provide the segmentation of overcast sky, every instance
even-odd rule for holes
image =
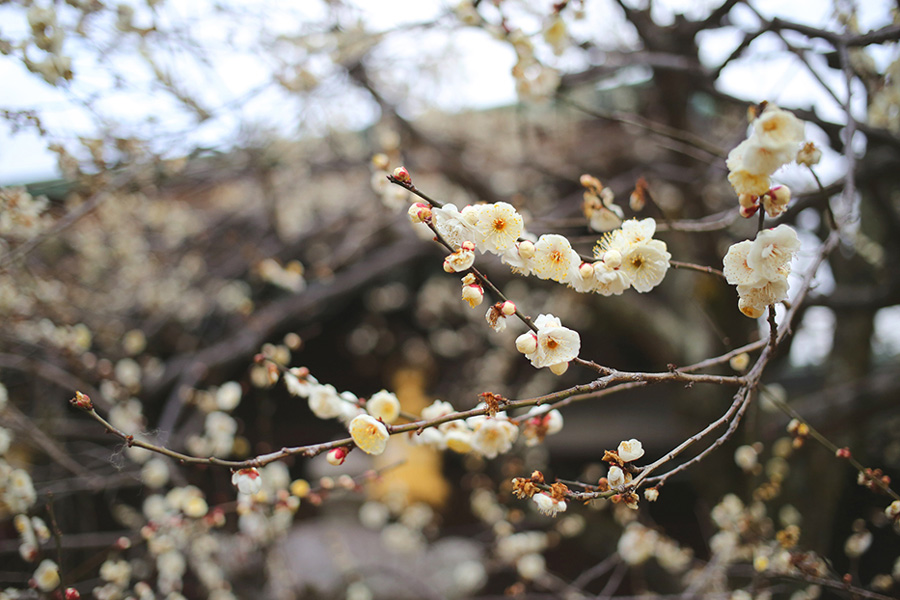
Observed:
[[[225,22],[212,11],[210,2],[195,0],[168,0],[159,8],[165,20],[185,28],[211,50],[212,72],[197,72],[198,92],[211,107],[230,105],[238,108],[216,113],[221,116],[198,126],[164,94],[150,92],[139,74],[144,65],[136,59],[133,71],[129,69],[127,57],[116,59],[119,72],[132,73],[143,93],[116,92],[105,67],[70,43],[65,50],[74,54],[77,83],[65,94],[32,75],[17,61],[0,55],[0,109],[38,109],[52,130],[70,139],[92,134],[91,109],[104,113],[138,133],[169,132],[175,142],[187,139],[183,132],[190,131],[192,143],[227,146],[243,123],[252,122],[290,136],[291,130],[272,117],[283,111],[283,98],[276,89],[253,95],[265,83],[274,65],[253,50],[256,41],[247,37],[260,26],[289,34],[321,18],[316,2],[225,2],[246,12],[246,20]],[[503,105],[516,101],[510,69],[516,59],[508,44],[500,43],[482,31],[470,28],[447,33],[417,31],[394,36],[396,41],[386,44],[379,54],[396,64],[416,64],[424,57],[441,57],[441,75],[411,89],[407,108],[414,110],[428,102],[447,110]],[[751,58],[736,63],[722,73],[721,89],[752,101],[766,99],[790,106],[815,104],[824,115],[839,119],[840,111],[797,61],[784,54],[775,36],[765,36],[753,43]],[[7,126],[0,125],[0,183],[18,183],[54,176],[55,157],[44,149],[44,142],[31,133],[11,134]],[[389,30],[401,24],[426,22],[447,13],[448,3],[437,1],[410,0],[358,1],[359,9],[369,30]],[[328,102],[307,106],[304,125],[363,127],[377,116],[360,97],[339,94]],[[814,25],[834,24],[831,3],[823,0],[794,1],[760,0],[753,4],[765,16],[778,16]],[[629,42],[628,32],[609,26],[617,20],[618,8],[609,0],[587,1],[587,19],[571,26],[575,37],[602,34],[605,40]],[[701,38],[702,59],[713,65],[731,52],[741,36],[736,28],[725,28]],[[654,3],[656,19],[669,22],[676,11],[698,19],[720,0],[666,0]],[[891,4],[886,0],[865,0],[859,16],[864,29],[884,25]],[[8,5],[0,7],[1,35],[14,39],[27,28],[19,8]],[[746,7],[738,6],[730,15],[736,24],[752,31],[757,19]],[[877,60],[885,63],[894,49],[878,49]],[[563,57],[563,63],[577,70],[579,60]],[[233,41],[238,50],[226,49],[225,43]],[[98,98],[89,95],[97,90],[105,90]],[[840,78],[831,82],[840,90]]]

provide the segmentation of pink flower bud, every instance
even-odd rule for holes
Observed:
[[[529,259],[534,257],[535,253],[535,245],[531,242],[526,240],[518,243],[518,252],[521,257],[525,259]]]
[[[476,284],[465,285],[462,290],[462,299],[468,303],[473,308],[480,305],[483,301],[484,294],[481,285],[474,283]]]
[[[396,168],[393,173],[393,177],[398,181],[402,183],[411,183],[411,178],[409,173],[406,168],[401,166]]]
[[[70,400],[70,403],[74,406],[83,410],[93,410],[93,406],[90,397],[79,391],[75,391],[75,397]]]
[[[759,208],[758,204],[749,208],[741,207],[739,212],[741,216],[745,218],[749,218],[753,216]]]
[[[505,301],[501,306],[500,310],[502,314],[508,317],[514,315],[516,311],[516,305],[511,301]]]
[[[233,485],[238,488],[239,492],[248,495],[253,495],[260,491],[262,484],[259,471],[255,468],[244,468],[233,473],[232,478]]]
[[[335,448],[328,452],[326,458],[329,463],[334,466],[338,466],[344,463],[347,455],[348,454],[346,448],[342,447],[338,447],[340,448]]]
[[[65,590],[65,594],[64,596],[65,600],[77,600],[81,598],[80,593],[74,588],[69,587]]]

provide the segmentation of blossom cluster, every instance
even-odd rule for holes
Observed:
[[[771,216],[776,216],[784,210],[790,198],[789,191],[785,188],[770,191],[772,174],[784,165],[795,160],[812,161],[813,155],[809,148],[804,147],[804,152],[798,160],[798,153],[804,140],[804,124],[796,116],[769,103],[754,122],[750,136],[731,151],[726,162],[729,172],[728,178],[739,198],[742,216],[750,217],[760,208],[759,204],[762,199],[764,209]]]
[[[410,438],[414,443],[440,449],[448,449],[461,454],[471,453],[489,458],[494,458],[511,450],[519,435],[519,427],[510,420],[505,412],[499,411],[492,416],[484,415],[449,421],[425,429]],[[539,424],[535,423],[531,429],[526,426],[526,443],[533,444],[532,439],[555,433],[562,429],[562,417],[556,410],[552,417],[534,415],[540,420],[540,426],[544,426],[543,433],[539,433],[537,428]],[[428,421],[452,415],[456,411],[450,403],[436,399],[431,405],[423,409],[421,413],[422,419]],[[478,408],[483,408],[485,404],[480,404]]]
[[[551,314],[540,314],[534,322],[538,332],[528,332],[518,337],[516,341],[516,348],[529,359],[535,368],[549,367],[555,374],[560,374],[566,370],[569,361],[573,360],[578,355],[580,348],[580,337],[577,332],[562,326],[560,320]]]
[[[753,241],[747,240],[732,245],[724,258],[724,274],[729,284],[736,285],[739,296],[738,306],[742,313],[751,318],[757,318],[763,315],[766,307],[786,299],[789,286],[787,277],[791,269],[791,262],[800,245],[797,234],[790,226],[783,224],[771,229],[767,229],[759,232]]]
[[[652,239],[656,229],[655,219],[631,220],[621,223],[621,228],[607,233],[594,250],[594,262],[584,262],[565,236],[547,233],[537,237],[525,231],[523,217],[507,202],[498,202],[493,204],[469,205],[460,210],[453,203],[428,210],[418,203],[409,210],[414,223],[430,219],[435,229],[455,251],[445,260],[444,268],[449,272],[457,272],[470,268],[474,260],[474,250],[495,254],[515,272],[561,283],[583,293],[595,292],[604,295],[617,295],[632,287],[639,292],[648,292],[662,281],[668,269],[671,257],[664,241]],[[480,303],[480,283],[473,278],[463,280],[465,297],[474,306]],[[465,287],[478,287],[474,293]],[[608,206],[603,205],[602,210],[609,212]]]

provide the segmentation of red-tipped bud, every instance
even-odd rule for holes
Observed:
[[[749,218],[753,216],[760,208],[758,204],[751,207],[741,207],[739,212],[741,216],[745,218]]]
[[[330,465],[337,466],[343,464],[345,460],[348,453],[346,447],[339,447],[333,449],[327,453],[326,458]]]
[[[851,458],[851,453],[848,447],[844,447],[838,449],[835,454],[837,458],[847,459]]]
[[[64,596],[65,600],[77,600],[81,598],[80,593],[74,588],[70,587],[65,590],[65,594]]]
[[[69,401],[72,405],[83,410],[91,411],[94,408],[90,397],[80,391],[76,391],[74,397]]]
[[[411,183],[411,179],[410,175],[408,171],[405,167],[401,166],[395,169],[393,173],[394,179],[401,183],[405,183],[407,184]]]

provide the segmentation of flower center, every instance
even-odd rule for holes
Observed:
[[[496,218],[493,222],[493,227],[494,231],[502,231],[507,225],[506,221],[502,218]]]

